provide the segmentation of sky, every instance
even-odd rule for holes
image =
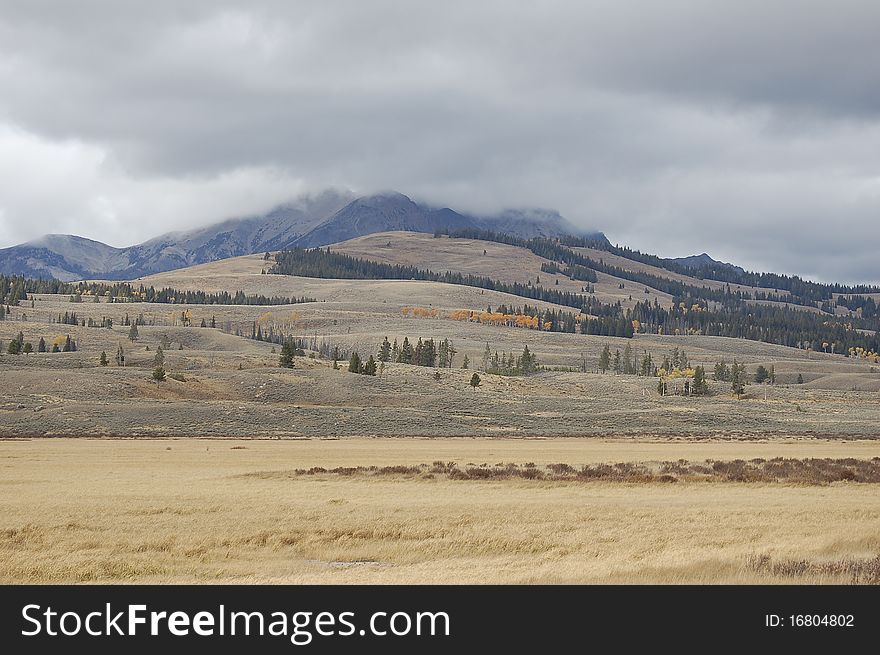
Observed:
[[[259,213],[305,193],[336,187],[367,193],[394,189],[426,203],[485,214],[511,207],[553,208],[582,228],[603,230],[613,242],[669,257],[702,253],[752,269],[794,273],[824,281],[880,283],[880,37],[880,4],[873,0],[737,0],[593,0],[528,3],[445,0],[248,1],[90,0],[67,2],[0,0],[0,248],[50,233],[72,233],[124,247],[167,231],[210,224],[224,218]]]

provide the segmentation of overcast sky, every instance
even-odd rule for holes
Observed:
[[[797,273],[823,280],[880,282],[880,4],[875,0],[723,0],[604,0],[557,2],[324,0],[309,2],[119,0],[62,2],[0,0],[0,248],[51,232],[75,233],[122,247],[168,231],[261,211],[305,192],[336,186],[363,192],[394,189],[428,202],[479,213],[520,206],[555,208],[577,225],[604,230],[613,241],[669,257],[703,252],[750,268]]]

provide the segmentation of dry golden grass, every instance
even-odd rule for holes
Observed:
[[[645,484],[427,480],[416,477],[256,476],[247,474],[312,467],[412,464],[439,459],[465,464],[487,462],[584,463],[670,459],[785,457],[873,457],[880,454],[878,443],[795,440],[739,443],[559,440],[368,439],[287,441],[177,440],[76,440],[0,441],[0,582],[377,582],[381,583],[596,582],[846,582],[880,551],[880,496],[875,485],[847,483],[819,486],[723,483]]]

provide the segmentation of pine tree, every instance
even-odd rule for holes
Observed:
[[[137,340],[139,336],[137,321],[134,321],[131,325],[128,336],[129,340],[133,342]]]
[[[470,385],[475,390],[481,383],[481,379],[477,372],[473,373],[473,374],[469,383]]]
[[[756,383],[760,384],[768,380],[770,376],[769,372],[763,365],[759,365],[756,370],[754,377]]]
[[[405,337],[401,347],[400,358],[400,363],[414,363],[414,350],[407,337]]]
[[[606,373],[611,365],[611,355],[610,348],[606,343],[601,352],[598,365],[599,369],[602,373]]]
[[[165,359],[164,358],[164,351],[161,343],[157,348],[156,352],[154,356],[153,363],[155,367],[159,368],[164,366]]]
[[[523,352],[520,358],[519,369],[523,375],[527,375],[537,371],[537,358],[529,350],[527,345],[525,345]]]
[[[358,374],[362,372],[362,365],[360,357],[357,352],[353,352],[350,359],[348,368],[348,372]]]
[[[377,364],[372,355],[370,355],[361,372],[365,375],[374,376],[376,375]]]
[[[622,358],[623,359],[622,366],[622,372],[625,374],[634,374],[635,372],[632,362],[633,355],[631,345],[627,343],[624,350]]]
[[[704,367],[702,366],[695,367],[692,389],[694,395],[706,395],[709,390]]]
[[[122,347],[121,342],[118,346],[117,352],[115,357],[116,365],[119,366],[125,366],[125,358],[124,351]]]
[[[391,355],[391,345],[386,336],[380,347],[378,357],[379,361],[384,362],[390,361]]]
[[[155,367],[152,374],[152,379],[156,381],[158,387],[159,382],[164,382],[166,378],[166,373],[164,367],[160,365]]]
[[[613,360],[612,368],[616,374],[621,374],[621,354],[619,349],[616,350],[614,355]]]
[[[26,355],[30,355],[33,351],[33,347],[31,343],[30,342],[26,342],[23,347],[22,352]]]
[[[744,365],[739,364],[735,358],[730,371],[731,389],[735,395],[740,396],[745,392],[745,372]]]
[[[102,351],[100,357],[99,362],[101,366],[108,366],[109,362],[105,351]]]
[[[803,375],[799,373],[797,379],[797,384],[804,384],[804,380]]]
[[[469,363],[470,365],[469,359],[467,355],[465,355],[464,358],[461,368],[465,370],[469,368]]]
[[[438,355],[438,366],[442,368],[447,368],[449,365],[448,339],[444,339],[439,342]]]
[[[294,364],[293,359],[295,350],[294,345],[292,340],[288,339],[282,345],[279,361],[279,366],[287,368],[293,368]]]

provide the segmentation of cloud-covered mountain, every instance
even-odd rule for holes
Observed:
[[[67,281],[87,278],[127,279],[230,257],[291,247],[312,247],[325,245],[372,233],[394,230],[429,232],[467,228],[486,229],[522,237],[585,234],[553,210],[507,210],[493,216],[476,216],[460,213],[448,208],[437,208],[417,203],[401,193],[388,193],[359,197],[347,192],[332,190],[277,207],[265,215],[227,220],[210,226],[189,231],[168,233],[134,246],[119,248],[73,235],[48,235],[27,243],[0,250],[0,273],[59,279]],[[585,232],[605,238],[601,233]]]

